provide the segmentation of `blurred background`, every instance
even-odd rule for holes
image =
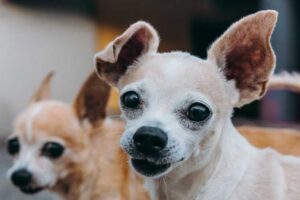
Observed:
[[[89,73],[93,68],[93,55],[132,23],[138,20],[144,20],[150,22],[159,31],[161,38],[160,51],[179,50],[188,51],[205,59],[208,46],[233,22],[246,15],[262,9],[276,9],[279,13],[279,21],[271,42],[277,55],[277,68],[275,72],[300,70],[297,57],[300,51],[300,38],[295,36],[300,34],[300,25],[299,14],[300,2],[296,0],[251,0],[246,1],[234,0],[167,0],[163,1],[155,0],[0,0],[0,130],[1,152],[2,152],[6,136],[11,133],[13,120],[17,113],[26,106],[33,92],[37,87],[44,75],[52,69],[56,72],[53,83],[53,98],[70,102]],[[234,119],[237,124],[256,124],[265,126],[288,127],[297,127],[300,117],[299,106],[299,95],[284,91],[272,91],[267,94],[262,101],[258,101],[237,110]],[[7,181],[0,181],[0,198],[4,200],[22,200],[26,198],[12,187]],[[0,179],[4,180],[7,168],[10,164],[6,153],[0,153]],[[110,113],[118,114],[117,99],[117,94],[113,92],[110,104]],[[50,194],[40,194],[36,199],[52,199]]]

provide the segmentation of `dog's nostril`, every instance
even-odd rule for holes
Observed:
[[[153,147],[158,150],[163,149],[165,147],[165,143],[164,140],[156,139],[155,138],[152,142]]]
[[[26,186],[30,184],[32,180],[32,174],[26,170],[24,169],[20,170],[19,170],[13,173],[11,179],[14,185],[22,187],[22,186]]]
[[[140,128],[139,128],[133,137],[133,140],[136,147],[138,151],[145,153],[155,153],[165,148],[167,144],[168,138],[166,133],[160,129],[159,128],[151,127],[142,127]]]
[[[144,140],[145,138],[141,135],[134,135],[134,142],[135,146],[139,147],[142,146],[145,141]]]

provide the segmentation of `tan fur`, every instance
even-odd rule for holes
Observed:
[[[31,102],[35,102],[48,99],[50,98],[50,85],[52,78],[54,74],[54,71],[50,71],[45,77],[42,82],[41,84],[35,93],[31,98]]]
[[[31,146],[41,145],[45,142],[50,141],[61,141],[64,145],[66,149],[64,154],[61,158],[52,161],[54,170],[58,177],[55,184],[46,188],[61,195],[63,199],[72,200],[147,200],[148,196],[143,187],[142,180],[131,172],[127,164],[127,157],[119,147],[119,139],[124,127],[123,122],[116,120],[105,118],[105,108],[110,88],[96,77],[95,73],[92,73],[81,89],[73,104],[67,104],[53,100],[43,100],[37,95],[38,102],[33,103],[18,116],[16,120],[14,133],[9,137],[17,137],[20,141],[21,146],[25,144]],[[28,119],[36,112],[31,122],[31,128],[32,132],[28,134]],[[43,162],[44,158],[37,155],[37,162]],[[99,95],[95,97],[97,101],[90,102],[94,96],[92,95]],[[92,112],[100,112],[96,117]],[[90,106],[94,106],[95,110],[91,110]],[[44,94],[44,90],[37,93]],[[14,159],[19,159],[18,156]]]
[[[153,175],[144,173],[143,166],[133,167],[137,172],[145,176],[145,185],[150,192],[152,200],[209,200],[231,199],[263,200],[267,199],[278,200],[286,199],[291,200],[299,199],[300,193],[300,159],[292,156],[284,156],[271,149],[259,149],[254,147],[236,130],[231,121],[231,115],[234,107],[239,107],[262,97],[265,92],[269,79],[274,69],[276,59],[270,44],[270,39],[277,20],[277,11],[266,10],[258,12],[242,19],[233,25],[213,44],[208,52],[208,58],[204,60],[182,52],[157,53],[141,47],[149,46],[149,40],[143,40],[144,44],[139,44],[140,27],[150,27],[146,22],[139,22],[130,26],[126,32],[118,38],[122,45],[112,43],[94,57],[99,76],[119,89],[121,95],[131,90],[140,96],[142,109],[136,108],[135,115],[128,109],[122,109],[123,116],[127,123],[121,141],[122,146],[130,156],[131,161],[139,159],[160,169],[161,163],[171,166],[166,170]],[[135,153],[138,149],[134,146],[133,137],[138,129],[145,126],[154,126],[168,135],[168,143],[163,150],[168,152],[167,156],[163,155],[156,160],[149,156]],[[187,107],[194,102],[203,102],[211,108],[212,116],[199,127],[191,123],[185,113]],[[158,43],[157,32],[147,31],[153,34],[152,38],[157,38],[154,44]],[[110,75],[114,75],[117,79],[111,80]],[[121,63],[123,71],[118,70]],[[177,110],[185,112],[178,114]],[[117,54],[108,54],[112,51]],[[101,72],[105,69],[106,73]]]

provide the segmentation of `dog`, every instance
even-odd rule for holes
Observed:
[[[50,99],[50,80],[54,73],[49,73],[45,78],[41,85],[33,96],[28,107],[18,115],[15,121],[14,131],[7,141],[7,149],[14,159],[14,163],[8,172],[8,176],[12,183],[23,192],[27,194],[34,194],[40,191],[47,189],[58,194],[65,200],[125,200],[138,199],[146,200],[149,198],[143,187],[143,181],[131,172],[126,161],[126,156],[119,146],[119,139],[123,129],[123,123],[119,120],[114,120],[106,117],[106,106],[110,92],[110,87],[104,82],[99,80],[96,73],[92,73],[83,85],[73,103],[69,104]]]
[[[246,199],[251,200],[279,199],[292,200],[300,199],[300,159],[292,156],[284,156],[271,149],[258,149],[250,144],[236,129],[232,124],[231,119],[234,108],[242,106],[260,98],[265,94],[269,79],[273,72],[276,60],[270,41],[271,36],[277,21],[278,12],[271,10],[264,10],[245,17],[230,26],[228,30],[209,47],[207,59],[202,59],[180,51],[162,53],[158,53],[159,37],[156,31],[150,24],[140,21],[130,26],[125,32],[110,43],[94,57],[97,72],[100,77],[119,90],[122,115],[126,122],[125,130],[120,140],[121,146],[130,157],[129,163],[135,171],[145,179],[145,185],[153,200],[223,200],[227,199],[236,200]]]

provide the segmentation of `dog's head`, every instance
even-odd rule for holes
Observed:
[[[204,60],[183,52],[157,53],[159,39],[157,33],[148,23],[138,22],[129,27],[124,33],[113,41],[102,51],[95,56],[95,61],[98,74],[105,80],[120,90],[120,102],[123,116],[127,123],[125,131],[121,139],[121,145],[131,157],[131,164],[138,173],[148,177],[160,177],[188,160],[195,159],[205,164],[218,141],[223,126],[229,120],[234,107],[239,107],[260,98],[265,92],[269,77],[272,73],[275,63],[275,57],[269,41],[277,19],[277,13],[273,11],[262,11],[244,18],[234,24],[218,39],[212,45],[208,51],[208,58]]]
[[[55,188],[56,184],[63,182],[65,178],[80,167],[80,163],[85,161],[88,151],[89,139],[91,130],[101,124],[105,116],[105,111],[110,89],[105,82],[100,83],[95,72],[90,76],[83,86],[72,105],[49,99],[49,86],[52,73],[49,73],[46,77],[36,93],[32,98],[31,102],[28,107],[17,116],[13,132],[9,137],[7,141],[7,149],[14,159],[14,163],[8,172],[8,176],[11,180],[13,184],[25,193],[31,194],[36,193],[44,189],[51,189]]]

